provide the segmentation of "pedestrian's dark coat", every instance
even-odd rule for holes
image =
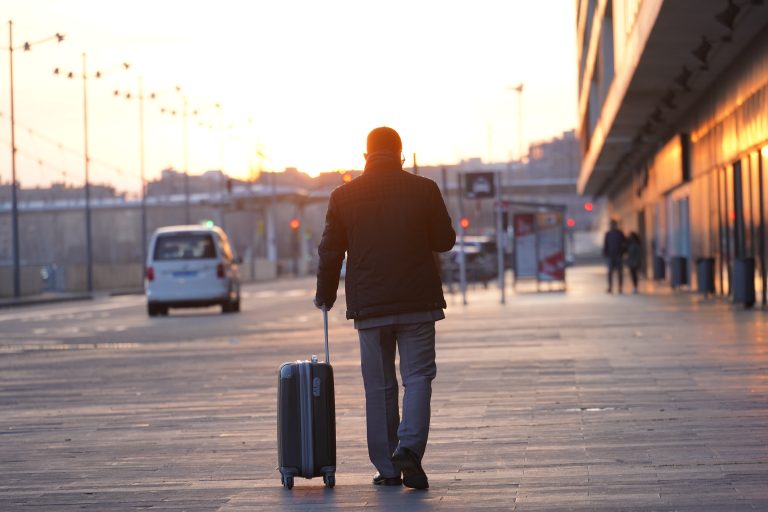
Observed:
[[[640,267],[642,258],[642,249],[641,244],[639,239],[631,235],[627,240],[626,245],[626,263],[628,267],[632,268],[636,268]]]
[[[404,171],[397,155],[383,152],[369,155],[364,172],[361,176],[333,191],[329,201],[324,232],[318,250],[319,258],[316,302],[332,306],[336,300],[340,269],[346,251],[347,259],[345,286],[348,318],[362,319],[395,314],[441,309],[446,307],[440,277],[432,253],[450,250],[454,246],[456,236],[444,202],[437,186],[433,181]]]
[[[605,235],[603,249],[603,256],[610,259],[621,259],[626,247],[626,239],[623,233],[618,229],[610,229]]]

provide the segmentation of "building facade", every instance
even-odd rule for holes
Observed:
[[[758,304],[766,305],[768,282],[766,278],[766,218],[768,211],[768,4],[751,0],[577,0],[579,88],[579,137],[582,156],[578,187],[582,194],[607,198],[610,214],[619,220],[625,232],[638,231],[645,245],[645,273],[701,288],[714,288],[714,293],[750,304],[749,291],[754,290]]]

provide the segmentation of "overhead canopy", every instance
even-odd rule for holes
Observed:
[[[706,94],[707,89],[724,74],[727,68],[759,32],[768,26],[768,4],[739,2],[739,7],[726,1],[668,0],[663,2],[634,69],[618,66],[587,151],[583,158],[579,181],[579,192],[594,196],[606,194],[613,182],[652,155],[659,145],[680,129],[681,118]],[[729,20],[733,29],[727,27]],[[615,112],[613,119],[607,118]]]

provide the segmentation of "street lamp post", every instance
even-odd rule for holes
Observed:
[[[88,139],[88,121],[87,98],[87,79],[86,54],[82,53],[82,60],[83,96],[83,116],[84,138],[84,160],[85,182],[84,188],[85,196],[85,217],[86,239],[86,256],[87,290],[92,293],[93,287],[92,248],[91,215],[90,204],[89,156]]]
[[[186,224],[191,224],[190,198],[189,175],[189,133],[188,118],[189,114],[188,109],[188,98],[185,93],[183,96],[183,140],[184,162],[184,181],[185,203],[185,218]]]
[[[11,161],[12,177],[11,181],[12,203],[12,248],[13,270],[13,283],[14,297],[19,297],[21,293],[19,236],[18,215],[18,186],[16,174],[16,155],[17,149],[15,143],[15,122],[14,87],[13,54],[15,49],[21,49],[24,51],[30,51],[32,46],[45,42],[55,40],[58,42],[64,41],[64,35],[58,32],[53,36],[32,43],[26,42],[18,48],[14,48],[13,41],[13,23],[10,19],[8,22],[9,30],[9,57],[10,107],[11,137]]]
[[[144,118],[144,99],[143,78],[141,75],[138,79],[139,96],[139,141],[140,163],[141,199],[141,236],[142,258],[141,262],[142,278],[144,274],[144,266],[147,260],[147,220],[146,197],[145,162],[145,141]]]
[[[522,162],[524,149],[523,148],[523,122],[522,99],[524,88],[524,81],[514,86],[510,87],[507,89],[517,93],[518,97],[518,128],[518,157]]]
[[[82,55],[82,72],[81,76],[83,81],[82,92],[83,90],[83,124],[84,146],[84,177],[85,181],[84,186],[85,212],[86,262],[86,276],[87,292],[93,292],[92,232],[90,194],[90,168],[88,118],[88,92],[87,83],[89,77],[87,71],[87,56],[85,52]],[[96,70],[93,77],[98,79],[102,77],[102,73]],[[63,74],[61,69],[57,67],[53,71],[55,75]],[[69,72],[65,75],[70,79],[74,78],[75,72]],[[131,65],[127,63],[122,63],[122,67],[127,70]]]
[[[19,242],[18,213],[17,179],[16,174],[16,158],[15,131],[14,102],[13,48],[12,25],[12,21],[9,19],[9,40],[10,72],[9,76],[10,80],[10,103],[11,137],[12,171],[12,223],[13,253],[13,279],[14,297],[19,297],[21,292],[20,287],[20,265]]]
[[[144,91],[143,76],[138,76],[138,87],[135,94],[131,92],[123,90],[114,90],[114,96],[119,96],[124,95],[127,100],[137,99],[139,107],[139,158],[141,193],[140,199],[141,209],[141,235],[142,257],[142,277],[143,275],[143,266],[147,258],[147,223],[146,187],[145,150],[146,145],[145,128],[145,99],[154,99],[165,92],[171,91],[180,92],[181,88],[177,85],[172,89],[167,89],[166,91],[152,92],[147,96]],[[187,198],[186,205],[189,206],[189,193],[187,175],[185,171],[185,194]],[[186,171],[188,159],[185,156],[185,169]],[[166,114],[166,109],[162,107],[161,112]],[[175,115],[175,110],[168,110],[173,115]],[[185,141],[185,155],[188,147]],[[186,116],[186,99],[185,97],[185,118]],[[188,210],[187,208],[187,218],[189,218]]]
[[[144,120],[145,114],[145,106],[144,102],[145,98],[143,84],[143,76],[139,76],[137,93],[135,97],[138,99],[139,111],[139,160],[140,182],[140,198],[141,220],[141,251],[142,277],[144,273],[143,267],[146,261],[147,220],[146,199],[145,160],[145,124]],[[132,94],[126,91],[125,95],[126,99],[132,99]],[[114,96],[121,96],[121,90],[114,90]]]
[[[177,86],[173,89],[181,95],[182,103],[182,140],[183,162],[183,177],[185,224],[191,224],[191,208],[190,193],[189,170],[189,103],[188,96],[182,92],[181,86]],[[169,113],[174,117],[176,114],[176,109],[171,109],[161,108],[161,113]],[[196,115],[197,111],[193,111],[192,115]],[[151,97],[155,97],[154,93]]]

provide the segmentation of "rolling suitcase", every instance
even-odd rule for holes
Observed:
[[[278,442],[278,461],[282,485],[290,490],[293,486],[295,477],[311,478],[321,476],[326,486],[332,488],[335,484],[336,456],[334,384],[332,367],[329,360],[327,309],[323,306],[325,345],[325,362],[317,362],[317,356],[312,356],[311,361],[299,361],[282,364],[279,371],[278,382],[278,414],[277,418]]]

